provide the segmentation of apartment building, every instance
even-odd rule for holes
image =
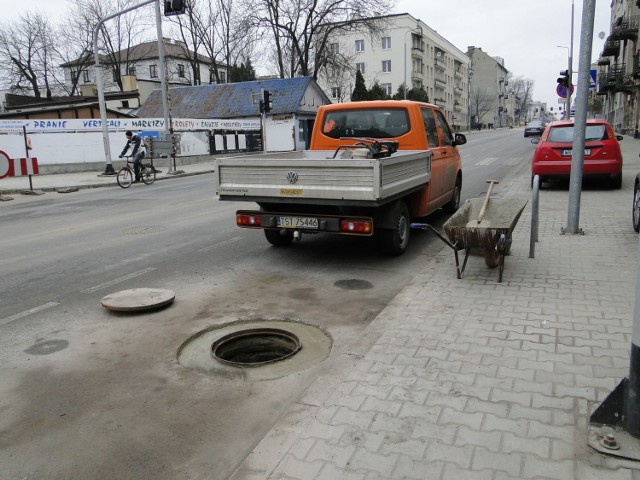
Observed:
[[[355,85],[355,76],[357,69],[362,73],[368,89],[377,81],[389,96],[394,95],[403,84],[409,89],[423,87],[431,102],[441,107],[450,123],[457,128],[469,128],[469,59],[464,53],[426,24],[407,13],[377,17],[385,27],[381,34],[371,37],[364,31],[343,32],[328,41],[331,54],[340,55],[348,66],[341,68],[333,68],[319,77],[318,82],[334,102],[348,101]]]
[[[478,124],[486,126],[490,124],[495,127],[500,127],[513,125],[516,119],[515,115],[521,113],[515,111],[516,102],[509,88],[508,76],[509,72],[504,65],[504,58],[490,56],[479,47],[469,46],[466,54],[470,60],[471,77],[470,88],[471,122],[474,126]]]
[[[610,33],[606,39],[598,60],[597,95],[601,98],[602,110],[605,117],[614,127],[617,132],[621,133],[632,134],[639,138],[640,108],[639,102],[640,88],[640,45],[638,41],[640,22],[640,0],[634,1],[612,0],[611,5],[611,14]]]

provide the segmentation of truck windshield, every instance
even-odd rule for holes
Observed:
[[[410,130],[408,115],[406,109],[358,109],[329,112],[325,115],[322,130],[324,134],[332,138],[351,137],[392,138],[407,134]]]

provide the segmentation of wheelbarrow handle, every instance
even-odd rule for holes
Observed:
[[[478,216],[477,223],[480,224],[485,214],[485,213],[489,200],[492,190],[494,184],[500,183],[496,180],[487,180],[486,182],[490,184],[484,201],[481,207],[480,212]]]

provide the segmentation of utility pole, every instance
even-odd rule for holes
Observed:
[[[572,149],[572,155],[568,211],[568,224],[562,233],[582,233],[579,227],[579,214],[584,162],[584,154],[590,75],[595,7],[595,0],[584,0],[580,46],[578,81],[578,87],[574,128],[574,137]]]

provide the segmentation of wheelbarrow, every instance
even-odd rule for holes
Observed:
[[[499,267],[499,277],[498,282],[502,282],[502,278],[504,267],[504,257],[508,254],[512,241],[512,233],[527,203],[526,200],[511,198],[507,199],[499,198],[490,198],[478,198],[466,200],[462,207],[455,212],[443,226],[448,238],[446,238],[430,225],[414,223],[411,228],[430,229],[454,251],[457,271],[457,278],[461,279],[471,250],[475,248],[483,249],[487,266],[491,268]],[[465,256],[461,268],[458,254],[459,250],[465,250]]]

